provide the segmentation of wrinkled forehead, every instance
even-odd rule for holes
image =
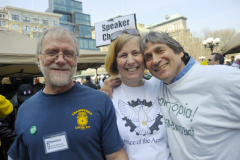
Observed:
[[[75,50],[73,51],[77,53],[77,47],[73,37],[70,35],[66,33],[50,32],[48,34],[47,32],[42,41],[41,51],[42,50],[48,48],[53,48],[58,47],[56,48],[62,47],[67,48],[65,47],[70,48]],[[58,44],[59,42],[65,44],[64,46],[60,45],[60,47]]]
[[[57,31],[54,31],[46,33],[46,36],[45,34],[44,39],[51,38],[55,39],[59,39],[68,38],[73,40],[74,41],[73,37],[70,35],[64,32]]]
[[[147,42],[145,46],[144,47],[144,53],[150,51],[155,51],[153,50],[164,48],[169,47],[167,44],[163,43],[158,43],[150,42],[151,41]]]

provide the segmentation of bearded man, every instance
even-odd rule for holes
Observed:
[[[8,153],[10,158],[17,160],[31,160],[78,159],[128,159],[126,154],[123,148],[124,144],[118,132],[116,124],[116,116],[112,102],[108,96],[101,92],[90,89],[89,88],[73,82],[72,79],[77,69],[77,62],[79,55],[79,47],[78,42],[72,33],[66,28],[60,26],[56,26],[44,31],[38,40],[37,49],[37,58],[38,66],[42,72],[45,78],[45,88],[23,103],[19,110],[16,122],[16,129],[17,137]]]

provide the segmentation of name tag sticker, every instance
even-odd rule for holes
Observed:
[[[68,145],[66,132],[60,132],[62,133],[50,134],[52,135],[43,136],[43,141],[45,150],[45,154],[52,153],[50,152],[55,152],[63,150],[69,149]]]

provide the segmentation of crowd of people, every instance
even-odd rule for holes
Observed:
[[[2,102],[0,108],[4,108],[7,109],[5,112],[4,110],[3,112],[5,116],[1,116],[3,117],[0,124],[0,138],[1,142],[0,149],[0,158],[1,160],[5,160],[9,159],[7,153],[12,144],[16,137],[15,126],[15,121],[17,117],[18,111],[19,108],[22,103],[28,99],[33,95],[44,87],[45,86],[41,83],[36,83],[33,87],[29,84],[24,84],[24,82],[19,78],[14,78],[8,79],[10,78],[6,77],[1,80],[0,86],[1,96],[1,100]],[[8,109],[7,108],[7,107],[8,105],[9,107]],[[11,112],[7,112],[10,111],[11,109]]]
[[[212,53],[209,57],[209,59],[207,61],[208,65],[224,65],[224,58],[222,54],[218,53]],[[238,59],[237,57],[235,62],[235,58],[234,56],[233,56],[231,56],[231,61],[229,62],[230,61],[226,61],[225,65],[235,67],[239,69],[240,69],[240,60],[239,56]]]
[[[240,98],[240,70],[236,67],[240,62],[238,58],[234,62],[234,56],[229,64],[234,67],[224,65],[224,57],[219,53],[212,53],[209,57],[207,66],[202,65],[186,52],[180,43],[166,33],[158,32],[150,32],[142,37],[135,28],[128,28],[115,32],[111,36],[111,41],[105,62],[106,69],[111,77],[105,77],[99,81],[100,86],[93,84],[90,76],[86,76],[86,82],[82,84],[77,83],[72,80],[77,68],[77,61],[80,55],[78,42],[72,32],[62,26],[55,26],[42,32],[37,44],[37,64],[45,79],[45,84],[38,83],[32,86],[25,83],[19,78],[3,78],[0,85],[0,159],[19,160],[87,159],[128,160],[202,160],[225,159],[238,160],[240,156],[239,150],[240,146]],[[151,77],[144,75],[145,68],[150,71]]]

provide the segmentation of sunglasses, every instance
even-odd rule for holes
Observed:
[[[140,32],[136,29],[123,29],[125,30],[120,30],[115,32],[111,34],[110,39],[111,37],[111,41],[116,40],[121,34],[125,33],[138,36],[139,34],[140,36]]]

